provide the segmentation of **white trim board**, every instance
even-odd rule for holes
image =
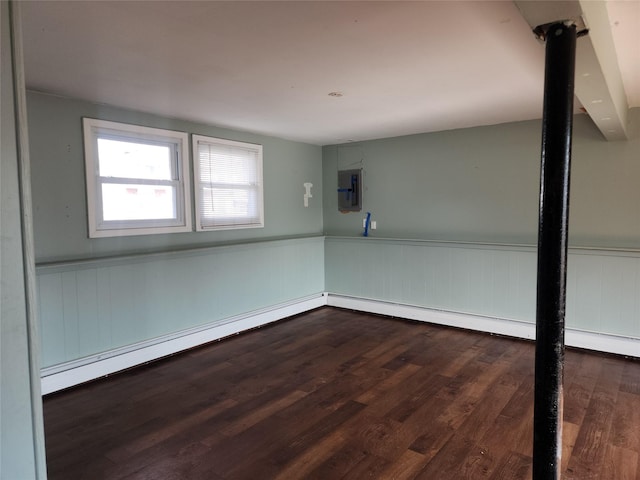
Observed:
[[[467,314],[435,310],[426,308],[367,299],[324,293],[247,314],[232,317],[223,322],[219,322],[103,353],[41,369],[42,394],[48,394],[180,352],[195,347],[258,327],[326,305],[366,312],[483,332],[533,340],[535,336],[535,324],[531,323]],[[591,350],[635,357],[640,357],[640,339],[568,329],[565,335],[565,345]]]
[[[467,314],[435,310],[421,307],[391,303],[382,301],[337,295],[328,293],[327,304],[331,306],[431,323],[436,324],[526,339],[534,340],[536,327],[534,323],[524,322]],[[640,357],[640,339],[570,329],[565,329],[565,344],[568,346],[627,356]]]
[[[155,360],[248,330],[258,327],[326,305],[326,294],[320,294],[233,317],[207,325],[106,352],[101,353],[41,369],[41,378],[42,394],[48,394]]]

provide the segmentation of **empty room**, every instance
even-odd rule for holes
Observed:
[[[1,68],[0,269],[0,476],[1,480],[84,479],[510,479],[640,480],[640,1],[57,1],[1,1]]]

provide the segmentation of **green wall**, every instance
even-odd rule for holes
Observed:
[[[192,247],[297,236],[322,234],[322,174],[321,147],[243,132],[229,130],[81,101],[33,92],[28,92],[28,109],[31,153],[36,259],[38,263],[74,259],[84,259],[149,251],[167,251]],[[263,154],[265,213],[265,227],[261,229],[229,230],[225,231],[136,236],[115,238],[89,239],[88,235],[83,153],[82,116],[102,119],[262,144]],[[310,182],[314,185],[308,209],[303,206],[304,182]]]
[[[3,0],[0,4],[0,47],[1,51],[0,104],[0,279],[0,478],[9,480],[36,479],[46,479],[44,464],[44,441],[39,381],[34,363],[38,357],[29,319],[28,293],[25,280],[25,265],[33,266],[29,237],[27,228],[23,229],[23,224],[29,221],[21,204],[20,172],[28,161],[24,152],[19,152],[16,133],[19,125],[15,100],[24,87],[18,83],[14,86],[12,58],[16,53],[11,46],[14,39],[10,33],[10,4]]]
[[[537,120],[329,146],[323,147],[324,230],[327,235],[357,236],[362,234],[362,219],[369,210],[379,229],[370,233],[373,237],[520,244],[536,244],[539,188],[541,121]],[[630,141],[607,142],[586,115],[577,115],[574,120],[570,223],[570,246],[640,248],[640,189],[637,185],[640,174],[640,108],[630,111]],[[364,169],[363,213],[341,214],[337,208],[337,169],[359,167]]]
[[[535,320],[536,269],[541,121],[521,122],[323,147],[325,254],[325,291],[354,298],[531,323]],[[567,325],[569,329],[640,340],[640,187],[640,108],[630,111],[632,139],[620,142],[606,142],[586,115],[576,116],[574,126],[570,219],[570,246],[568,264]],[[364,173],[363,212],[343,214],[337,210],[337,169],[362,168]],[[363,238],[362,220],[368,210],[379,227]]]
[[[237,316],[298,300],[324,291],[324,245],[322,236],[322,164],[320,147],[242,132],[233,131],[29,91],[28,99],[35,239],[42,345],[42,366],[47,367],[174,334],[197,327],[217,325]],[[265,228],[251,229],[89,239],[87,233],[82,127],[83,116],[263,144]],[[303,207],[304,182],[314,183],[309,207]]]
[[[42,366],[46,367],[178,333],[192,328],[223,323],[234,317],[322,293],[324,289],[324,247],[322,234],[322,164],[320,147],[242,132],[228,130],[29,91],[28,99],[36,253],[42,345]],[[89,239],[87,233],[82,127],[83,116],[263,144],[265,228],[251,229]],[[309,207],[303,207],[304,182],[314,183]]]

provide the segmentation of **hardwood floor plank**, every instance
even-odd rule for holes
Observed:
[[[309,394],[299,390],[295,390],[286,395],[260,407],[255,408],[248,413],[233,422],[229,422],[221,431],[228,436],[233,436],[242,432],[273,414],[294,403]]]
[[[262,445],[251,436],[239,435],[226,445],[219,445],[219,455],[224,459],[217,467],[216,471],[228,478],[251,478],[252,472],[259,471],[254,468],[253,464],[265,464],[264,460],[268,457],[268,463],[280,468],[289,463],[304,452],[331,435],[334,430],[354,416],[366,406],[353,401],[349,401],[336,410],[310,424],[303,430],[288,422],[282,422],[278,429],[266,431],[261,428],[250,433],[256,433],[263,438],[271,435],[272,441],[267,445]],[[253,445],[261,445],[261,449],[247,450],[246,444]]]
[[[476,456],[481,450],[472,440],[460,435],[454,434],[449,439],[433,458],[418,474],[415,478],[417,480],[426,480],[438,478],[452,478],[458,479],[471,478],[464,475],[469,467],[469,462],[475,462]]]
[[[173,422],[169,422],[145,435],[137,436],[135,440],[125,444],[114,450],[108,451],[103,455],[116,462],[122,461],[129,457],[139,453],[156,445],[188,429],[192,429],[229,408],[236,405],[236,401],[232,399],[226,399],[211,406],[198,411]]]
[[[358,402],[366,404],[371,404],[395,389],[399,385],[403,384],[410,377],[416,374],[422,367],[412,364],[406,364],[403,368],[396,370],[388,377],[360,395],[356,399]],[[366,373],[360,373],[360,375],[366,375]]]
[[[268,475],[262,478],[271,478],[278,480],[303,479],[312,471],[324,462],[328,458],[340,450],[346,442],[341,433],[342,432],[334,431],[314,445],[307,449],[284,464],[271,461],[269,463],[275,468],[276,472],[272,477]]]
[[[494,423],[487,430],[482,440],[483,444],[486,444],[497,439],[508,447],[512,452],[525,456],[531,456],[533,445],[533,403],[531,400],[533,397],[533,376],[526,376],[515,392],[497,417]]]
[[[379,479],[528,479],[531,475],[534,347],[532,343],[478,333],[326,307],[44,398],[45,427],[49,478],[53,480],[104,479],[216,480]],[[565,413],[563,455],[563,479],[640,479],[640,361],[578,351],[568,350],[565,357]]]
[[[381,474],[390,463],[385,459],[374,455],[369,454],[361,459],[354,467],[349,470],[340,478],[345,480],[358,479],[368,479],[387,478]]]
[[[391,464],[381,472],[379,477],[372,477],[376,478],[394,480],[407,480],[414,479],[419,472],[423,468],[427,461],[424,456],[412,450],[406,450],[403,454],[397,461]]]
[[[606,470],[606,453],[617,397],[622,372],[624,365],[605,360],[603,369],[595,387],[586,412],[567,467],[567,473],[573,478],[597,478],[598,472],[603,475]]]
[[[449,425],[452,429],[457,430],[467,421],[466,430],[471,430],[476,425],[480,425],[483,421],[492,422],[497,416],[499,412],[506,405],[511,395],[517,390],[512,386],[494,386],[497,379],[506,366],[482,370],[477,376],[470,377],[453,395],[449,394],[450,398],[446,408],[442,414],[436,418]],[[477,413],[485,410],[488,415],[495,415],[490,419],[485,419]],[[478,405],[482,405],[482,409],[477,411]],[[485,398],[485,393],[490,394]]]
[[[62,456],[59,454],[47,457],[47,462],[48,478],[52,478],[82,480],[92,480],[96,478],[96,473],[99,472],[98,475],[104,475],[104,472],[112,471],[116,464],[107,458],[89,451],[88,453],[83,452],[82,461],[69,461],[68,456]],[[102,478],[118,478],[105,476]],[[81,453],[75,453],[77,456]]]
[[[637,480],[639,472],[637,470],[640,456],[637,452],[608,444],[606,456],[608,466],[605,470],[602,476],[602,480]]]
[[[531,478],[531,469],[532,461],[531,457],[515,452],[509,452],[503,459],[490,478],[490,480],[526,480]]]
[[[348,441],[332,455],[321,463],[311,471],[304,476],[305,480],[315,480],[338,479],[342,478],[352,469],[365,459],[371,457],[368,453],[358,446],[354,445]]]
[[[637,372],[637,364],[631,363],[627,363],[624,370],[621,382],[620,390],[623,392],[638,395],[640,396],[640,377]],[[636,362],[640,361],[640,360],[636,360]]]
[[[409,447],[410,450],[421,454],[423,459],[430,460],[436,455],[449,440],[454,433],[454,430],[446,423],[436,418],[429,425],[429,427],[425,433],[423,433],[416,438]]]
[[[612,421],[611,438],[611,443],[615,446],[638,452],[640,452],[640,395],[631,394],[622,389],[618,394],[616,406]]]
[[[576,441],[580,429],[579,425],[578,425],[565,421],[563,424],[563,442],[562,447],[561,470],[562,472],[566,472]]]
[[[581,424],[587,409],[602,367],[602,363],[580,352],[576,357],[577,361],[568,363],[565,373],[565,384],[564,393],[565,397],[564,416],[564,420],[577,425]],[[579,368],[571,368],[571,365],[579,362]]]
[[[405,423],[399,422],[387,417],[380,417],[372,416],[367,413],[367,409],[364,409],[357,417],[348,422],[345,426],[344,431],[350,442],[357,446],[366,453],[386,460],[390,462],[396,461],[408,448],[415,438],[414,432],[410,425]]]
[[[342,406],[323,419],[289,441],[284,443],[285,447],[276,454],[272,455],[271,458],[275,463],[282,464],[289,462],[297,455],[316,443],[321,439],[329,434],[339,426],[346,422],[356,414],[366,407],[365,405],[351,400]]]
[[[441,399],[435,396],[441,389],[446,386],[450,379],[436,374],[434,374],[427,377],[423,382],[419,383],[415,389],[411,389],[406,397],[398,402],[394,407],[384,415],[399,422],[406,422],[418,409],[422,408],[425,403],[429,401],[430,407],[434,404],[440,404],[443,408],[445,404]]]
[[[390,390],[387,391],[368,406],[367,412],[372,415],[379,416],[389,416],[392,418],[404,418],[406,413],[406,406],[404,402],[410,402],[411,397],[415,395],[422,395],[425,389],[431,389],[436,386],[431,382],[435,377],[439,377],[438,386],[445,381],[444,377],[439,376],[436,369],[419,368],[415,373],[406,376],[403,382]],[[381,382],[372,385],[372,388],[380,384]],[[397,370],[394,375],[401,371]]]
[[[207,447],[199,443],[194,443],[186,446],[169,456],[163,457],[152,463],[144,466],[139,470],[131,473],[120,478],[124,480],[155,480],[159,479],[168,480],[182,480],[186,479],[195,480],[215,480],[223,478],[209,474],[205,477],[196,473],[199,466],[203,463],[207,463],[207,459],[211,454],[211,450]]]

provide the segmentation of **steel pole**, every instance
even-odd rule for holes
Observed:
[[[535,385],[533,464],[533,480],[560,480],[562,440],[564,342],[569,192],[576,38],[576,27],[562,22],[550,25],[546,32],[545,80],[542,137],[538,255],[536,318]]]

